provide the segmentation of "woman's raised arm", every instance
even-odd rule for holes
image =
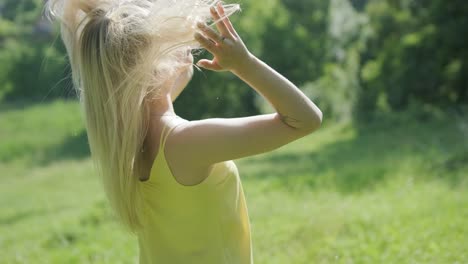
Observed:
[[[211,9],[214,20],[222,20],[217,25],[219,33],[205,25],[199,25],[202,33],[197,33],[195,37],[198,42],[214,56],[213,60],[200,60],[197,64],[204,68],[216,71],[230,71],[236,75],[265,97],[276,109],[277,113],[238,118],[216,118],[186,122],[176,127],[168,139],[173,151],[179,153],[178,157],[183,159],[193,165],[206,166],[219,162],[254,155],[272,150],[311,133],[320,127],[322,114],[318,107],[293,84],[286,78],[250,53],[235,30],[228,18],[224,16],[222,6],[218,4],[218,10]]]
[[[219,33],[210,28],[205,25],[201,24],[199,26],[204,34],[197,34],[196,38],[201,44],[205,48],[214,55],[214,60],[202,60],[198,62],[199,66],[212,70],[219,71],[228,70],[232,72],[252,87],[269,101],[286,124],[297,129],[314,130],[321,125],[322,114],[318,107],[292,83],[286,78],[250,53],[235,30],[228,18],[223,16],[222,6],[218,4],[218,13],[213,7],[212,12],[214,20],[223,19],[217,25]]]

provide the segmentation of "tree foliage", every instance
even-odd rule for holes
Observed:
[[[366,43],[366,49],[362,53],[363,60],[362,79],[364,88],[374,94],[385,96],[386,102],[391,109],[396,110],[404,109],[414,102],[442,106],[456,104],[467,103],[468,75],[468,51],[466,44],[466,40],[468,36],[468,5],[462,0],[448,1],[437,0],[433,1],[401,1],[373,1],[368,4],[366,10],[373,33]]]
[[[269,0],[259,1],[248,0],[240,2],[242,11],[231,18],[237,29],[252,52],[298,85],[316,101],[327,116],[342,119],[363,118],[382,111],[399,111],[417,105],[444,109],[449,106],[468,104],[468,50],[465,45],[468,35],[468,5],[462,0],[445,1],[441,0],[426,1],[418,0],[330,0]],[[0,0],[0,100],[11,100],[21,98],[40,100],[74,96],[71,84],[65,51],[58,37],[57,28],[49,25],[42,17],[43,0]],[[189,119],[213,116],[239,116],[257,113],[263,104],[256,93],[230,73],[203,72],[197,72],[188,87],[176,102],[176,108],[179,114]],[[206,51],[198,58],[211,56]]]
[[[41,15],[43,1],[37,0],[0,0],[0,99],[9,100],[20,98],[26,98],[30,100],[43,100],[58,97],[68,97],[73,95],[70,82],[65,79],[67,75],[67,61],[65,57],[65,51],[59,40],[54,42],[53,27],[44,20]]]

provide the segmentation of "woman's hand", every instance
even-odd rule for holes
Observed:
[[[201,33],[196,33],[195,38],[201,45],[204,48],[210,52],[215,57],[211,60],[202,59],[198,61],[197,65],[203,68],[215,71],[235,71],[241,68],[249,60],[253,57],[235,30],[228,17],[226,17],[216,24],[219,33],[209,27],[203,23],[198,23],[197,25],[201,31]],[[212,16],[215,21],[221,19],[225,14],[224,9],[220,3],[218,3],[217,8],[211,7],[210,11]]]

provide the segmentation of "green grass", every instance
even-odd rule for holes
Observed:
[[[273,152],[237,161],[245,192],[251,221],[255,263],[468,263],[468,257],[468,179],[468,136],[465,131],[466,123],[446,115],[435,118],[417,118],[413,116],[404,115],[382,119],[372,124],[358,125],[328,124],[316,133]],[[93,172],[78,104],[74,102],[57,101],[47,104],[21,107],[4,106],[0,110],[0,263],[137,263],[138,253],[136,239],[124,233],[112,219],[98,180]]]

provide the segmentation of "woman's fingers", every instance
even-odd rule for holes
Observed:
[[[226,27],[230,32],[232,35],[237,36],[237,33],[234,28],[232,24],[227,16],[225,16],[224,8],[221,3],[222,2],[218,2],[217,7],[218,12],[222,18],[223,17],[224,17],[222,20]]]
[[[217,6],[212,6],[210,10],[212,18],[216,25],[218,32],[214,29],[203,23],[197,23],[197,27],[199,28],[199,32],[195,33],[195,40],[200,43],[201,47],[210,52],[215,57],[211,60],[201,60],[196,64],[202,68],[203,68],[215,71],[225,71],[235,69],[241,64],[241,60],[249,56],[249,52],[236,32],[230,21],[225,14],[224,7],[218,3]]]
[[[222,67],[213,60],[212,61],[205,59],[201,59],[203,60],[199,60],[196,64],[200,67],[210,70],[215,71],[219,71],[223,70]]]
[[[221,35],[227,37],[231,37],[232,35],[223,22],[220,16],[218,12],[214,6],[213,5],[210,9],[210,11],[215,22],[221,20],[220,22],[216,23],[216,26]]]
[[[206,36],[212,40],[216,43],[219,43],[223,41],[223,37],[216,32],[216,31],[209,27],[205,24],[201,22],[198,22],[197,24],[198,28],[200,28]]]
[[[217,47],[214,42],[209,39],[198,32],[196,32],[195,35],[195,39],[200,43],[202,47],[209,51],[210,53],[215,54],[217,50]]]

